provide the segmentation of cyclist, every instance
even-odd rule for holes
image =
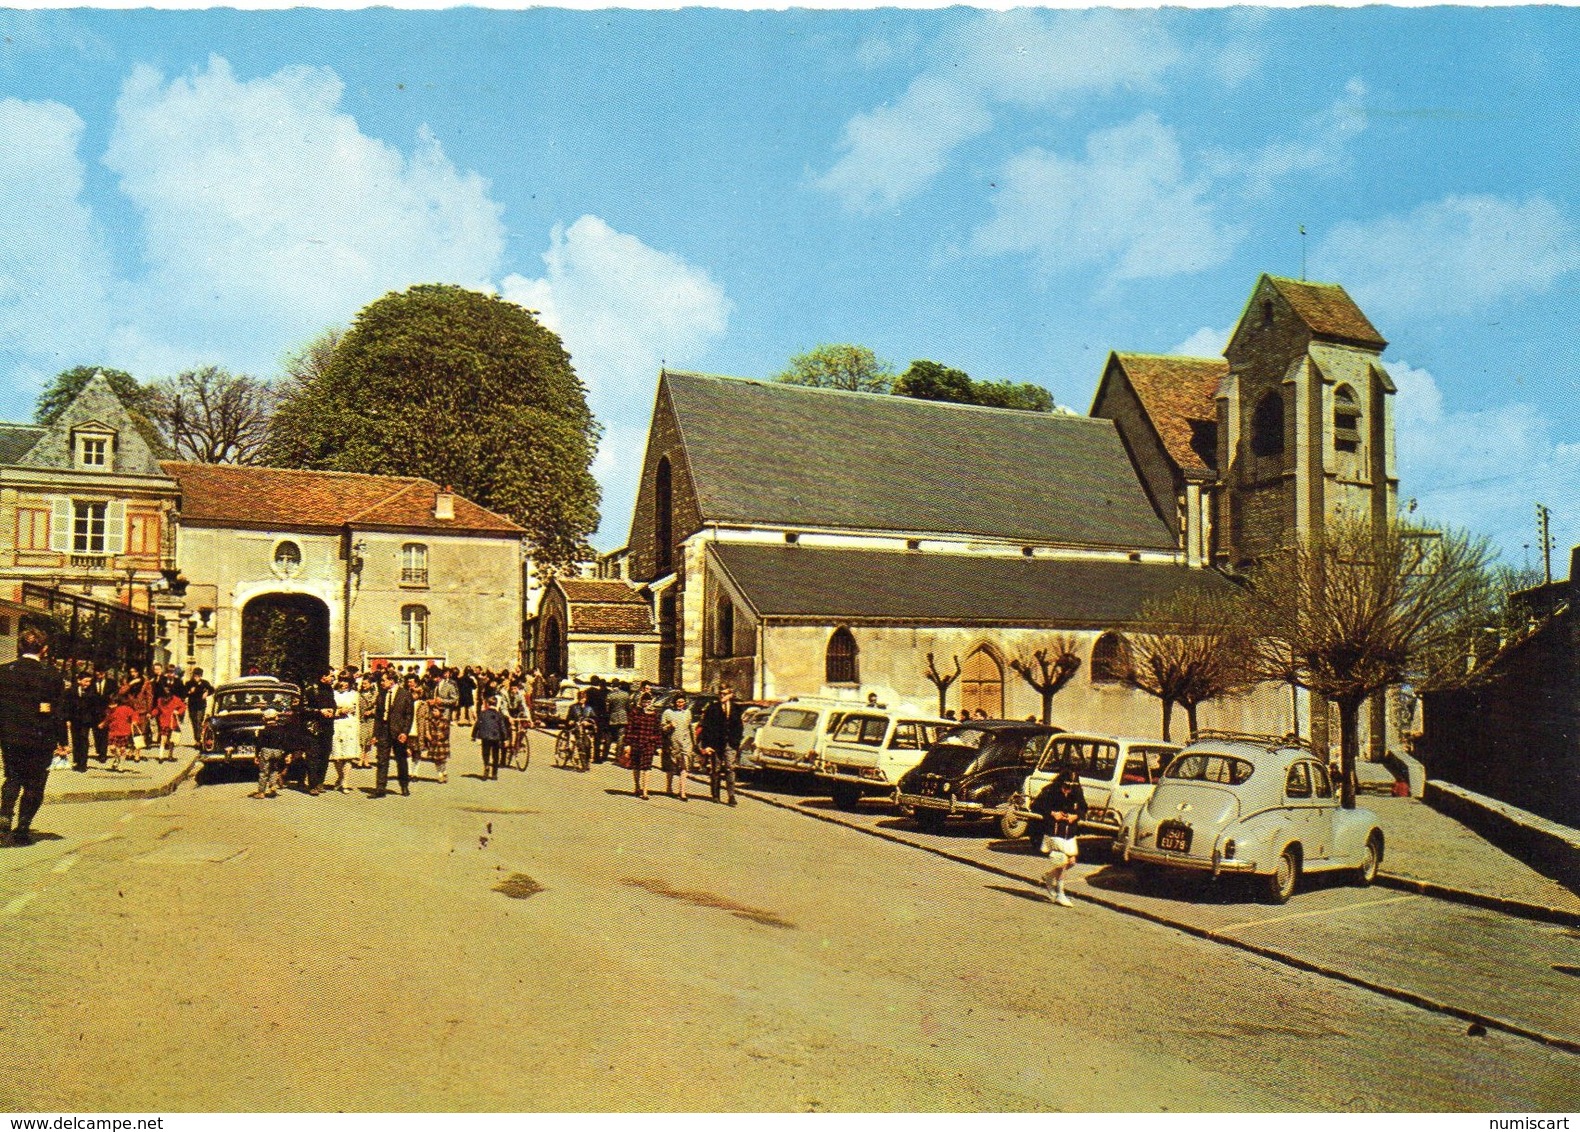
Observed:
[[[573,732],[578,757],[583,769],[587,769],[590,760],[591,748],[597,733],[598,722],[596,712],[587,701],[587,693],[585,689],[578,689],[575,702],[567,711],[566,724]]]

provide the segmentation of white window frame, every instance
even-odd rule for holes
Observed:
[[[428,587],[429,583],[429,549],[427,544],[416,542],[403,543],[401,550],[401,564],[400,583],[404,586]]]
[[[429,636],[430,612],[426,606],[413,604],[402,606],[400,611],[401,621],[400,630],[401,642],[407,655],[422,655],[427,652]]]

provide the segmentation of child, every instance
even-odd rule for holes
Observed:
[[[112,772],[120,772],[123,758],[132,739],[137,714],[126,696],[116,695],[112,700],[106,715],[105,723]]]
[[[484,699],[473,726],[472,737],[481,744],[485,779],[497,779],[499,766],[502,759],[503,745],[509,733],[509,726],[504,716],[497,710],[492,699]]]
[[[1076,768],[1066,765],[1039,793],[1030,808],[1041,817],[1041,852],[1049,856],[1052,867],[1040,882],[1054,904],[1068,908],[1072,904],[1064,891],[1064,876],[1077,860],[1076,828],[1088,809]]]
[[[187,709],[186,701],[179,691],[179,685],[167,684],[160,688],[160,697],[155,704],[155,715],[159,729],[160,745],[160,761],[174,761],[174,734],[178,731]]]

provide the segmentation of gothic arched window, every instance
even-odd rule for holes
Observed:
[[[714,655],[720,657],[729,657],[734,655],[734,609],[732,601],[727,597],[721,597],[717,603],[714,630]]]
[[[1104,632],[1093,645],[1090,669],[1092,683],[1122,683],[1128,681],[1132,672],[1132,660],[1128,643],[1123,636],[1115,632]]]
[[[856,642],[847,627],[839,627],[833,633],[827,646],[825,664],[825,679],[827,684],[852,684],[859,683]]]
[[[661,458],[658,464],[655,477],[654,508],[655,568],[659,576],[668,573],[672,567],[672,497],[671,466],[667,456]]]
[[[1354,391],[1349,385],[1340,385],[1335,389],[1333,416],[1335,449],[1347,452],[1357,452],[1360,442],[1360,407]]]

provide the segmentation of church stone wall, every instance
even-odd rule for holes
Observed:
[[[662,383],[649,434],[647,451],[629,536],[629,575],[635,581],[651,581],[659,576],[655,523],[657,469],[663,457],[669,459],[671,471],[670,561],[672,568],[679,569],[682,555],[681,544],[701,527],[702,521],[689,465],[676,418],[668,399],[666,387]]]

